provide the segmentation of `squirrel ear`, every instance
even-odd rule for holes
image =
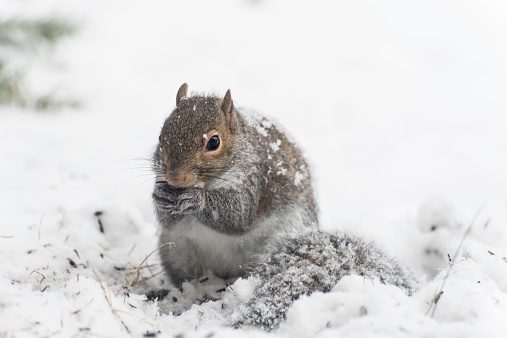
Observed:
[[[187,83],[183,83],[185,84],[182,84],[177,93],[176,101],[176,105],[177,107],[182,99],[187,97],[188,86]]]
[[[221,108],[222,112],[224,113],[230,129],[233,133],[235,131],[237,123],[236,119],[236,115],[235,108],[233,103],[230,89],[228,89],[223,100],[222,99]]]

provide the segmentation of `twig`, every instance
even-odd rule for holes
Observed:
[[[157,317],[160,312],[161,314],[161,310],[166,306],[174,301],[175,300],[170,300],[166,302],[157,310]]]
[[[136,243],[134,243],[134,244],[130,250],[128,254],[130,256],[134,250],[136,246]]]
[[[66,213],[64,212],[63,212],[60,222],[60,228],[62,228],[64,226],[65,218]]]
[[[204,296],[205,299],[208,300],[213,301],[217,301],[221,299],[222,298],[217,298],[212,296],[207,293],[205,293]]]
[[[113,311],[114,309],[112,303],[106,291],[106,290],[103,285],[100,278],[97,273],[95,269],[93,269],[93,273],[94,273],[103,291],[106,299],[108,303],[112,309]]]
[[[113,314],[117,316],[117,312],[125,312],[115,309],[113,306],[112,301],[110,297],[110,292],[108,293],[102,283],[100,278],[97,273],[95,269],[93,269],[93,273],[94,273],[104,293],[106,300],[108,303],[110,307]],[[120,320],[123,325],[126,329],[129,334],[131,334],[131,332],[127,325],[123,322],[123,320],[119,317]],[[109,286],[108,289],[109,291]]]
[[[43,280],[46,279],[45,275],[41,273],[37,270],[41,269],[39,268],[34,270],[29,274],[29,278],[34,272],[42,276],[43,277],[39,283],[42,283]]]
[[[38,239],[40,242],[41,228],[44,216],[44,213],[41,217],[39,224],[38,231]]]
[[[206,267],[202,258],[201,259],[201,264],[202,268],[203,276],[207,276],[207,271]]]
[[[437,304],[444,292],[443,290],[447,281],[447,280],[451,273],[453,267],[456,263],[450,263],[446,274],[443,280],[441,287],[432,300],[430,306],[425,314],[426,316],[432,309],[431,317],[433,318],[437,308]],[[465,240],[470,233],[473,226],[475,222],[485,205],[485,202],[479,209],[476,213],[472,221],[468,227],[463,235],[461,240],[452,258],[452,262],[456,261],[458,255]]]
[[[115,295],[116,298],[120,293],[123,288],[125,288],[123,284],[122,285],[118,290]]]
[[[194,266],[194,274],[195,272],[194,281],[195,286],[194,284],[194,286],[197,290],[198,284],[198,274],[197,267]]]
[[[163,273],[164,272],[163,270],[159,272],[151,275],[150,277],[142,277],[143,281],[144,282],[153,278]]]
[[[129,282],[127,289],[125,293],[124,299],[124,303],[125,303],[127,295],[130,290],[131,285],[134,278],[139,272],[139,271],[146,260],[154,253],[166,245],[173,244],[175,243],[173,242],[168,242],[163,244],[158,247],[145,257],[145,258],[137,268],[134,272]]]
[[[467,261],[469,259],[466,257],[464,258],[463,258],[458,262],[453,263],[449,263],[447,266],[440,268],[436,268],[437,271],[442,271],[448,269],[452,264],[453,266],[463,262],[463,261]]]
[[[138,268],[139,267],[137,267],[133,265],[129,262],[122,267],[115,267],[115,270],[122,271],[128,271],[137,270]],[[142,267],[141,267],[138,269],[144,269],[157,266],[157,264],[149,264],[151,265],[146,265]]]

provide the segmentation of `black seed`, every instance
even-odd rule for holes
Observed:
[[[100,218],[98,218],[99,229],[101,233],[104,233],[104,228]]]
[[[78,266],[76,264],[72,259],[68,258],[69,263],[72,267],[76,268]]]
[[[147,292],[146,294],[147,300],[160,300],[164,298],[169,294],[169,290],[163,289],[159,290],[152,290]]]

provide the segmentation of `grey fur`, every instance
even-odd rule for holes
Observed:
[[[415,291],[416,281],[406,269],[393,260],[388,258],[374,245],[366,242],[347,234],[331,234],[319,231],[314,231],[290,237],[281,238],[260,258],[261,263],[252,268],[252,275],[256,277],[258,285],[249,303],[243,307],[243,319],[234,326],[257,326],[269,331],[276,329],[285,320],[287,311],[292,303],[302,295],[309,295],[316,291],[329,292],[343,276],[354,274],[397,286],[405,290],[409,296]]]
[[[265,245],[274,237],[317,225],[317,214],[308,166],[298,148],[271,122],[265,118],[236,109],[235,143],[226,156],[225,166],[218,168],[193,168],[197,176],[215,176],[203,186],[178,189],[167,184],[164,177],[166,171],[176,171],[183,167],[195,167],[195,158],[202,147],[199,142],[208,131],[222,128],[226,122],[220,109],[221,100],[214,96],[191,96],[181,101],[166,122],[161,134],[161,143],[154,153],[154,169],[158,176],[153,195],[157,218],[161,228],[160,243],[175,242],[161,249],[161,259],[174,284],[203,275],[204,268],[211,269],[217,275],[223,278],[246,276],[247,266],[255,263],[255,257],[264,252]],[[162,160],[163,151],[168,161]]]

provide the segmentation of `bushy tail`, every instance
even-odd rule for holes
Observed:
[[[246,326],[254,326],[261,327],[268,331],[276,329],[286,318],[286,313],[292,303],[302,295],[308,295],[316,291],[329,292],[339,281],[344,276],[353,274],[379,280],[384,283],[395,285],[405,290],[408,295],[412,294],[416,286],[415,280],[408,271],[395,261],[387,257],[375,246],[360,239],[347,234],[334,234],[318,231],[313,231],[291,237],[285,237],[274,243],[269,253],[260,256],[260,263],[252,270],[252,274],[257,280],[258,285],[251,300],[243,309],[244,316],[240,322],[236,323],[236,327]]]

